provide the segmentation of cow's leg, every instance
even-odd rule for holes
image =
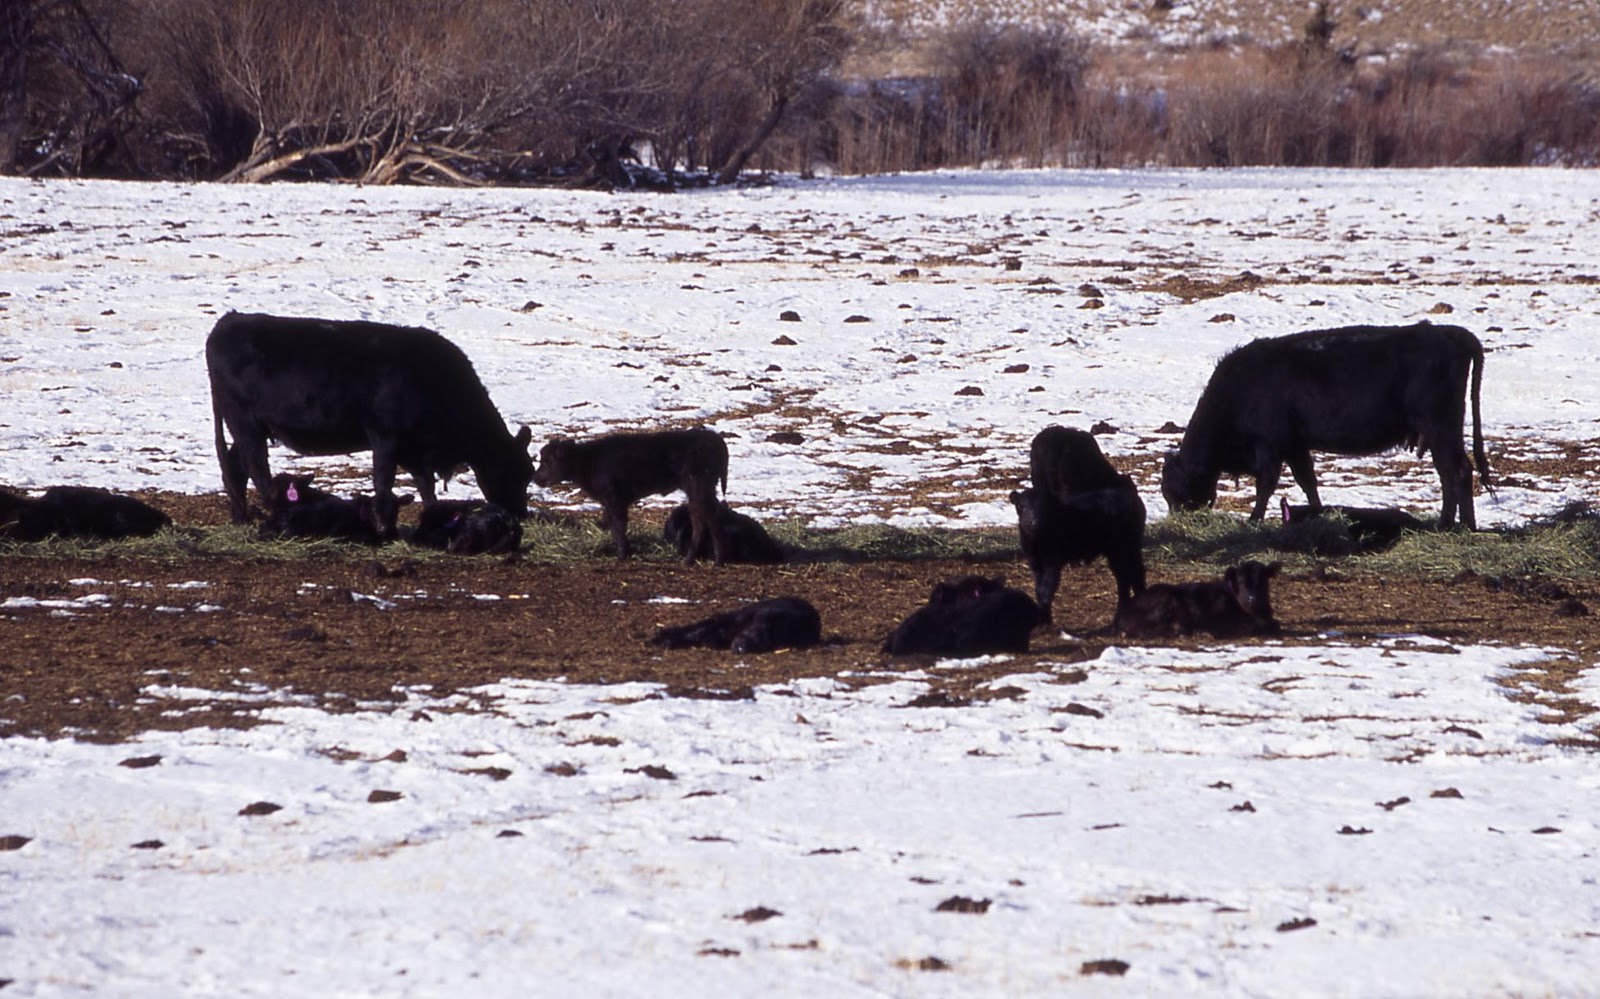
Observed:
[[[380,539],[387,540],[392,539],[397,535],[396,524],[398,505],[392,492],[397,470],[397,462],[391,448],[376,445],[373,449],[374,525]]]
[[[1139,549],[1135,548],[1130,551],[1118,551],[1114,554],[1107,553],[1107,561],[1117,584],[1119,607],[1146,588],[1145,574],[1142,555]]]
[[[603,509],[602,523],[609,527],[617,554],[620,559],[628,559],[631,555],[627,532],[629,513],[627,504],[608,503]]]
[[[710,537],[714,564],[719,566],[723,564],[727,554],[727,541],[721,520],[718,516],[718,503],[714,481],[702,484],[692,482],[686,491],[691,518],[691,540],[684,562],[693,563],[698,552],[703,551],[707,533]]]
[[[420,500],[425,505],[434,503],[436,499],[435,479],[433,473],[425,468],[408,468]]]
[[[229,449],[231,461],[246,474],[255,487],[263,505],[267,504],[272,474],[270,470],[267,439],[264,431],[259,435],[248,433],[242,437],[236,437],[234,445]],[[239,500],[234,509],[234,522],[239,523],[249,522],[248,509],[244,501],[244,488],[242,479],[239,484]]]
[[[1310,514],[1313,516],[1321,509],[1321,505],[1311,453],[1307,450],[1302,450],[1289,455],[1287,459],[1293,478],[1305,494]]]
[[[1032,567],[1035,580],[1036,603],[1039,607],[1041,624],[1049,625],[1053,619],[1052,606],[1054,597],[1058,588],[1062,568],[1061,564],[1036,564]]]
[[[1434,451],[1434,465],[1440,477],[1443,500],[1439,524],[1442,529],[1454,526],[1459,515],[1460,525],[1474,531],[1476,527],[1472,490],[1472,467],[1463,446],[1457,447],[1436,447]]]
[[[246,523],[249,519],[247,494],[248,476],[237,444],[232,444],[219,452],[219,460],[224,488],[229,500],[231,518],[234,523]]]
[[[1249,518],[1252,521],[1263,521],[1269,503],[1279,484],[1282,470],[1282,461],[1276,456],[1258,459],[1256,471],[1256,500]]]

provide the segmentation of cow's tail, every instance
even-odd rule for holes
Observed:
[[[211,393],[214,425],[215,441],[220,466],[223,470],[226,485],[226,475],[229,465],[229,447],[225,434],[225,427],[221,409],[221,404],[214,386]]]
[[[1474,338],[1473,347],[1470,392],[1471,411],[1473,426],[1473,455],[1480,481],[1486,492],[1493,495],[1494,489],[1483,443],[1480,400],[1482,376],[1485,358],[1481,343]]]

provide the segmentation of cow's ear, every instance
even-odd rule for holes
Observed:
[[[1226,584],[1231,590],[1237,588],[1238,575],[1238,571],[1236,567],[1228,567],[1224,574],[1224,580]]]
[[[528,447],[531,442],[531,429],[526,425],[522,425],[516,435],[515,440],[518,446],[524,449]]]

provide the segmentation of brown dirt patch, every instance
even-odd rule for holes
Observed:
[[[805,677],[905,671],[928,665],[928,659],[891,660],[878,650],[882,637],[942,579],[977,570],[1032,588],[1022,561],[862,561],[835,554],[779,567],[692,565],[642,558],[623,564],[609,558],[558,564],[476,557],[407,563],[391,549],[353,550],[324,558],[285,560],[0,557],[0,626],[0,733],[120,740],[145,729],[252,723],[269,689],[310,695],[327,711],[395,700],[397,688],[429,684],[437,694],[516,677],[591,682],[650,681],[678,686],[682,693],[733,690]],[[1477,578],[1450,581],[1353,576],[1313,570],[1289,574],[1276,585],[1274,600],[1290,642],[1324,642],[1329,631],[1359,643],[1397,632],[1424,634],[1459,643],[1492,641],[1552,645],[1586,658],[1600,652],[1600,619],[1557,613],[1573,597],[1591,605],[1598,600],[1593,580],[1493,589]],[[700,650],[664,652],[646,644],[655,627],[690,621],[750,600],[781,595],[803,596],[820,608],[828,641],[820,648],[755,656]],[[1057,622],[1075,637],[1039,633],[1029,654],[941,682],[949,696],[971,696],[985,681],[1044,662],[1056,664],[1093,659],[1112,638],[1105,630],[1115,602],[1110,575],[1101,565],[1068,570],[1056,603]],[[177,704],[147,690],[170,685],[242,697]],[[221,507],[216,497],[197,497],[179,521],[216,520]],[[89,593],[104,594],[93,603],[61,606]],[[1172,578],[1153,564],[1153,579]]]

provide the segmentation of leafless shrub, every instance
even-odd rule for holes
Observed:
[[[141,89],[140,81],[126,72],[104,30],[122,9],[115,0],[3,0],[0,4],[0,173],[71,174],[118,171],[122,139]]]

